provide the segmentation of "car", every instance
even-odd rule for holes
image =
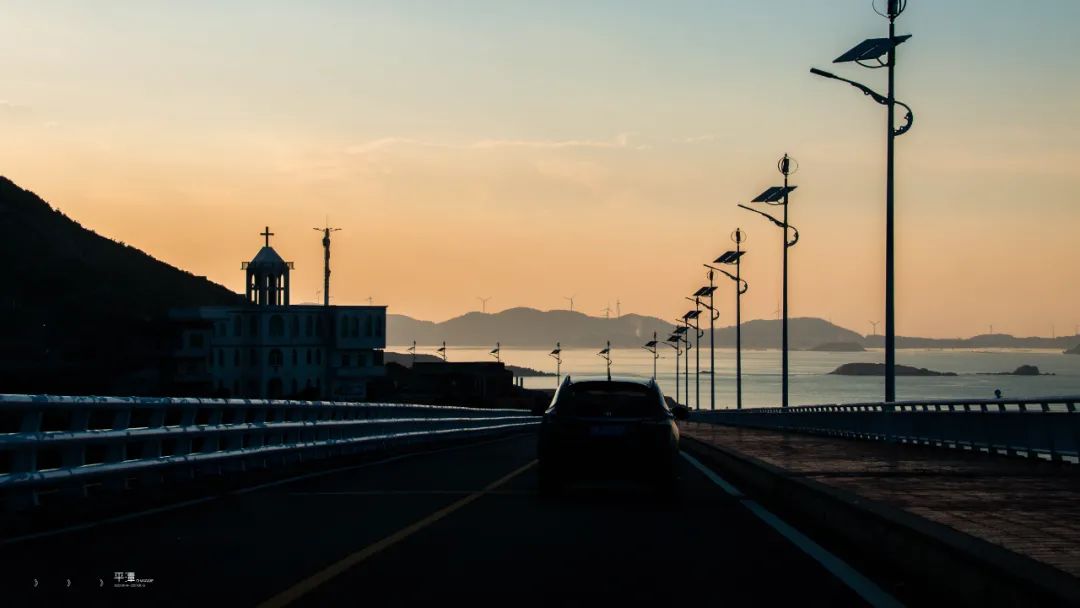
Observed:
[[[538,459],[539,489],[542,496],[558,494],[568,481],[584,478],[635,478],[651,482],[659,491],[675,490],[675,469],[679,451],[679,432],[676,420],[687,419],[688,411],[682,404],[669,407],[659,386],[653,379],[632,377],[568,377],[564,379],[543,415],[538,436]]]

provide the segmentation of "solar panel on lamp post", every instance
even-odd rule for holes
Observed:
[[[895,138],[911,130],[914,119],[911,107],[895,99],[895,72],[897,47],[909,39],[910,35],[897,36],[895,32],[895,19],[906,10],[907,0],[887,0],[886,12],[880,14],[889,20],[888,37],[865,40],[836,59],[834,63],[855,63],[871,69],[887,68],[888,95],[882,95],[859,83],[816,68],[809,70],[815,75],[844,82],[858,89],[878,103],[887,106],[886,201],[885,292],[885,402],[895,402],[895,310],[894,201],[894,184]],[[906,110],[905,125],[895,127],[895,108],[898,104]]]
[[[783,221],[768,214],[744,205],[737,206],[762,215],[784,230],[783,239],[782,300],[782,407],[788,407],[789,364],[788,301],[788,250],[798,242],[798,231],[788,223],[788,210],[789,194],[798,187],[789,185],[789,176],[798,171],[798,164],[786,154],[778,161],[777,168],[784,177],[784,185],[771,187],[754,199],[752,203],[762,203],[783,207]],[[793,238],[788,240],[788,228],[794,232]]]
[[[683,351],[685,358],[683,370],[684,376],[684,395],[685,405],[689,406],[689,354],[691,346],[687,336],[689,332],[689,321],[685,319],[680,319],[676,322],[683,323],[683,325],[675,328],[674,333],[681,337],[684,347]]]
[[[748,290],[748,283],[741,278],[741,259],[745,252],[741,250],[741,245],[745,240],[745,233],[738,229],[731,236],[737,247],[736,250],[726,252],[714,261],[714,263],[725,264],[734,264],[736,268],[736,274],[732,275],[725,270],[706,264],[705,266],[711,270],[718,271],[735,281],[736,285],[736,345],[737,409],[742,409],[741,355],[741,298]]]
[[[711,270],[707,275],[711,285],[700,288],[694,293],[695,301],[705,308],[709,311],[710,369],[710,410],[716,410],[715,385],[715,321],[719,318],[719,314],[714,304],[714,293],[716,288],[713,284],[713,274]],[[708,303],[699,300],[706,295],[709,299]]]
[[[606,360],[607,376],[607,380],[611,382],[611,365],[612,363],[610,351],[611,349],[610,345],[610,341],[607,341],[605,348],[598,352],[598,355]]]
[[[558,341],[554,350],[549,353],[550,357],[554,358],[557,364],[557,387],[561,385],[561,345]]]
[[[663,343],[675,349],[676,353],[675,362],[675,383],[676,393],[675,402],[679,403],[680,398],[679,383],[679,362],[682,352],[681,345],[680,347],[681,337],[677,334],[673,334],[667,339]]]
[[[653,371],[652,378],[655,383],[657,376],[657,360],[659,357],[658,348],[657,333],[654,331],[653,339],[645,344],[643,348],[649,351],[653,356]]]
[[[694,321],[693,327],[695,331],[695,382],[695,410],[700,411],[700,338],[702,334],[700,330],[700,323],[699,319],[701,311],[700,300],[695,298],[686,298],[696,303],[696,309],[687,312],[683,316],[689,329],[690,321]],[[689,397],[689,390],[687,387],[688,395]]]

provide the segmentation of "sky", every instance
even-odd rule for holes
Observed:
[[[574,309],[602,317],[605,308],[675,319],[691,304],[682,299],[706,282],[702,265],[729,248],[736,225],[748,233],[744,318],[775,318],[780,292],[781,231],[738,207],[780,179],[775,163],[785,152],[799,161],[789,218],[802,237],[791,251],[790,315],[821,317],[866,334],[883,319],[885,109],[843,84],[811,76],[812,65],[885,89],[885,73],[830,61],[863,39],[885,35],[887,25],[866,0],[711,0],[551,2],[436,0],[210,2],[5,0],[0,6],[0,172],[97,232],[140,248],[163,260],[242,292],[241,262],[257,253],[264,225],[275,233],[271,244],[294,264],[293,302],[315,301],[323,279],[319,225],[341,226],[333,242],[333,303],[385,303],[391,312],[438,321],[480,308],[479,296],[490,297],[488,312],[518,306]],[[1080,321],[1080,267],[1076,263],[1080,165],[1080,42],[1074,34],[1080,3],[1070,0],[1024,3],[1000,0],[911,1],[897,28],[914,36],[900,48],[896,97],[915,108],[915,128],[897,140],[897,333],[955,338],[994,331],[1025,335],[1072,335]],[[723,286],[720,324],[733,322],[733,286]]]

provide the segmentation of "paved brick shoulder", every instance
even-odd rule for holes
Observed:
[[[757,458],[801,476],[913,513],[1044,562],[1080,578],[1080,465],[1031,461],[955,450],[891,444],[696,423],[682,423],[683,434]]]

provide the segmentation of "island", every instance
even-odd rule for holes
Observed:
[[[880,363],[848,363],[841,366],[829,374],[834,375],[859,376],[885,376],[885,365]],[[942,372],[902,365],[895,365],[895,372],[897,376],[955,376],[958,374],[951,372]]]
[[[1021,365],[1011,372],[983,373],[978,375],[1018,376],[1044,376],[1055,375],[1052,373],[1042,373],[1038,367],[1033,365]]]
[[[853,342],[827,342],[813,347],[807,350],[818,352],[865,352],[866,349],[860,344]]]

